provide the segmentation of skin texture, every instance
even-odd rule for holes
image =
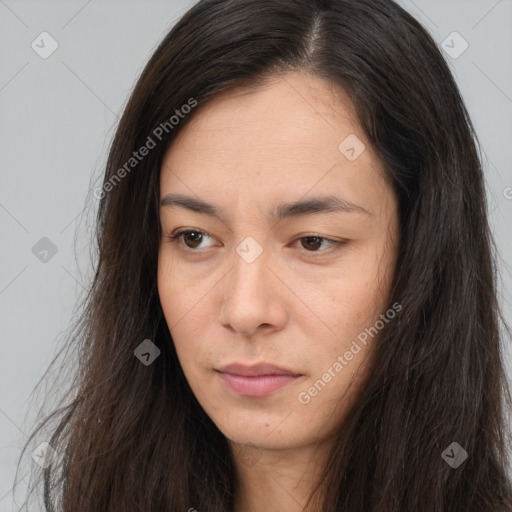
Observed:
[[[171,193],[191,196],[214,204],[222,214],[222,220],[177,206],[162,206],[158,278],[159,296],[183,371],[197,400],[232,445],[239,481],[236,511],[302,510],[314,481],[332,443],[333,434],[357,394],[375,338],[371,337],[339,372],[331,370],[331,379],[306,403],[299,402],[299,393],[309,390],[350,348],[354,339],[385,313],[396,261],[399,238],[397,202],[378,161],[356,120],[352,104],[340,90],[321,78],[292,71],[272,79],[255,91],[227,91],[200,107],[170,147],[163,161],[160,184],[161,198]],[[234,362],[251,365],[266,361],[303,375],[267,397],[258,398],[239,396],[226,386],[215,369]],[[366,209],[368,213],[354,212],[315,213],[276,221],[268,216],[276,204],[332,194]],[[352,162],[337,147],[350,134],[355,134],[367,148]],[[263,252],[249,264],[236,250],[247,237],[253,237]],[[203,237],[186,235],[173,241],[167,236],[185,228],[206,233]],[[303,238],[314,235],[333,240],[347,240],[346,244],[337,246],[325,240]],[[243,246],[252,254],[257,246]]]

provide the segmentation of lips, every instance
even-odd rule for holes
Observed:
[[[279,375],[300,376],[301,374],[281,368],[271,364],[263,363],[251,366],[242,365],[242,364],[235,363],[223,367],[217,370],[223,373],[227,373],[236,375],[247,376],[275,375]]]
[[[298,373],[270,364],[265,363],[252,366],[247,366],[240,364],[231,364],[223,367],[217,371],[221,379],[228,387],[232,391],[241,396],[250,397],[261,397],[266,396],[274,392],[290,383],[299,379],[302,375]]]

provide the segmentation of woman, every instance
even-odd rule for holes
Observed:
[[[509,393],[501,353],[495,271],[482,174],[473,127],[452,76],[433,40],[411,16],[390,0],[202,0],[192,7],[167,35],[148,62],[128,102],[113,141],[102,186],[93,192],[99,203],[97,234],[99,260],[83,317],[77,327],[80,355],[75,393],[48,444],[57,454],[44,472],[46,509],[72,511],[351,511],[512,511],[512,487],[507,475]]]

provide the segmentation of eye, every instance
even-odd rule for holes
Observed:
[[[310,253],[318,253],[319,256],[326,255],[333,253],[341,246],[347,243],[347,240],[334,240],[323,237],[317,234],[309,234],[295,240],[295,242],[301,241],[301,245],[305,252]],[[197,252],[201,249],[200,244],[207,239],[213,239],[205,232],[198,229],[186,229],[178,232],[172,235],[166,235],[172,242],[181,243],[185,250],[192,252]],[[318,250],[324,244],[330,245],[329,249]]]
[[[167,235],[169,239],[174,242],[182,242],[187,249],[194,251],[199,248],[199,246],[203,240],[207,238],[211,238],[208,234],[200,230],[184,230],[171,235]]]
[[[298,238],[297,241],[300,241],[302,246],[306,252],[311,253],[319,253],[319,255],[325,255],[330,254],[337,250],[341,246],[348,242],[345,240],[339,240],[339,241],[326,238],[316,234],[311,234]],[[329,249],[319,250],[318,249],[323,243],[327,243],[330,247]]]

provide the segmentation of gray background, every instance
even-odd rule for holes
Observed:
[[[0,389],[0,511],[18,510],[23,496],[23,483],[30,465],[21,468],[18,477],[22,481],[14,497],[11,490],[18,456],[43,399],[53,396],[47,389],[37,396],[30,394],[53,358],[73,315],[73,309],[91,275],[89,249],[97,200],[87,193],[98,185],[113,130],[130,91],[152,51],[174,23],[194,2],[178,1],[30,1],[0,0],[0,44],[2,48],[0,73],[1,159],[0,219],[2,246],[0,285],[1,328]],[[456,30],[470,46],[457,59],[445,53],[467,105],[482,145],[492,224],[502,258],[500,294],[507,321],[512,323],[512,275],[510,268],[512,257],[512,174],[510,145],[512,137],[512,0],[401,0],[401,4],[421,21],[441,47],[452,46],[451,53],[463,50],[463,40],[449,35]],[[58,49],[45,60],[31,47],[33,41],[42,46],[39,36],[45,30],[58,42]],[[40,253],[48,242],[39,242],[45,236],[57,249],[56,255]],[[512,376],[512,352],[507,345],[509,370]],[[50,46],[47,38],[44,43],[46,51]]]

